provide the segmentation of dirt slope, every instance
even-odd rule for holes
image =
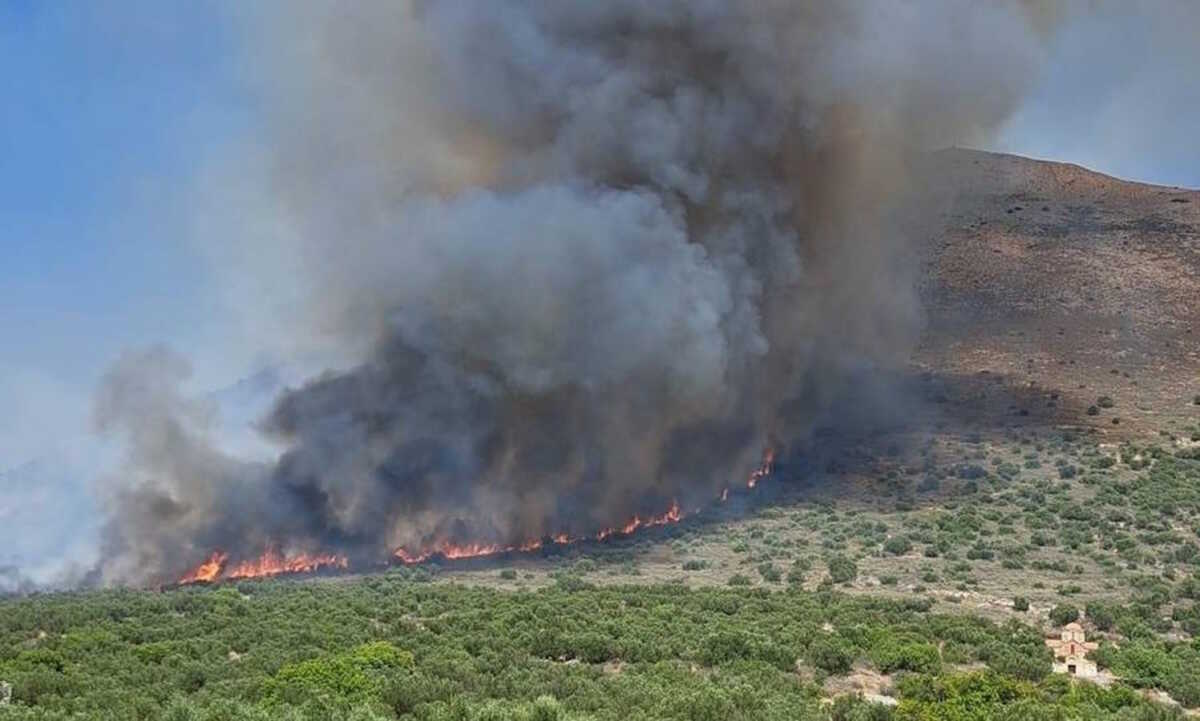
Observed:
[[[932,394],[955,406],[963,418],[981,417],[993,422],[1007,415],[1022,423],[1087,424],[1106,434],[1123,436],[1153,433],[1198,419],[1200,410],[1192,401],[1200,391],[1200,192],[1125,182],[1072,165],[954,148],[931,155],[922,179],[937,196],[952,199],[944,212],[941,231],[930,235],[926,244],[920,291],[927,324],[913,361],[933,378]],[[1089,416],[1087,409],[1105,395],[1113,405]]]

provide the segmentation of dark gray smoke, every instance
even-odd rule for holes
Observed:
[[[254,555],[270,544],[288,551],[327,549],[377,561],[399,546],[415,550],[440,541],[516,542],[558,532],[587,533],[678,502],[687,507],[707,502],[756,468],[765,446],[801,436],[822,415],[851,370],[900,361],[918,327],[908,235],[921,219],[907,159],[913,150],[981,139],[1014,109],[1039,58],[1039,23],[1023,4],[695,0],[290,3],[243,18],[255,45],[252,72],[268,115],[258,151],[268,167],[259,188],[278,234],[260,242],[244,237],[243,272],[295,299],[286,318],[295,331],[358,352],[358,363],[283,394],[263,427],[286,448],[276,464],[245,463],[223,455],[205,438],[203,411],[176,391],[185,366],[162,350],[129,357],[110,373],[97,403],[101,424],[129,434],[131,461],[113,501],[101,574],[106,582],[143,582],[172,577],[216,548]]]

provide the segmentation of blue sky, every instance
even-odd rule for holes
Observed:
[[[1149,2],[1110,3],[1063,26],[1056,35],[1032,92],[993,145],[996,149],[1034,157],[1069,161],[1123,178],[1158,184],[1200,188],[1200,2]]]
[[[0,338],[22,337],[37,328],[37,343],[7,345],[0,362],[31,364],[72,376],[121,345],[149,333],[166,334],[201,315],[201,282],[186,244],[168,236],[175,224],[172,209],[185,200],[180,194],[206,149],[237,130],[240,112],[228,46],[216,11],[201,4],[144,4],[144,12],[123,14],[120,23],[109,18],[94,4],[0,3],[0,44],[4,60],[0,78],[6,103],[0,111],[0,247],[4,252],[0,275]]]
[[[57,418],[66,413],[85,423],[87,395],[97,376],[124,347],[162,340],[188,346],[218,334],[212,300],[192,246],[179,237],[189,177],[203,164],[206,153],[244,130],[248,115],[232,61],[231,36],[217,6],[206,3],[126,3],[123,13],[104,12],[106,4],[0,0],[0,153],[0,404],[8,409],[6,421],[0,421],[0,469],[24,448],[47,446]]]
[[[97,377],[124,348],[166,341],[196,359],[204,382],[220,383],[253,370],[244,359],[222,355],[221,340],[229,329],[194,243],[187,242],[190,180],[221,150],[253,129],[253,104],[239,74],[240,41],[218,1],[91,3],[0,0],[0,239],[0,408],[0,470],[53,447],[57,436],[86,430],[88,397]],[[992,146],[996,149],[1081,163],[1112,174],[1160,183],[1200,186],[1200,88],[1192,61],[1197,29],[1118,8],[1069,27],[1050,48],[1050,60],[1025,104]]]

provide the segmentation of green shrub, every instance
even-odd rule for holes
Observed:
[[[970,560],[992,560],[994,557],[994,552],[991,548],[978,542],[966,551],[966,557]]]
[[[772,564],[768,562],[766,563],[759,564],[758,571],[764,580],[771,583],[780,583],[782,580],[782,572]]]
[[[827,564],[831,580],[835,583],[847,583],[851,582],[857,578],[858,572],[856,563],[851,559],[842,555],[834,555],[827,560]]]
[[[1088,620],[1098,629],[1104,631],[1110,630],[1116,622],[1116,616],[1111,606],[1100,602],[1088,602],[1085,607],[1085,614]]]
[[[844,694],[835,698],[829,709],[829,721],[891,721],[894,717],[892,709],[884,704],[867,702],[862,696],[855,694]]]
[[[1079,619],[1079,609],[1071,604],[1058,604],[1049,612],[1049,618],[1055,625],[1062,626]]]
[[[531,707],[529,717],[529,721],[557,721],[562,718],[564,712],[561,703],[554,696],[543,695],[536,698]]]
[[[570,573],[560,573],[554,575],[555,587],[558,589],[569,592],[577,592],[590,590],[596,587],[580,576]]]
[[[388,642],[380,641],[359,646],[346,653],[325,657],[319,657],[283,666],[266,685],[265,696],[272,701],[299,704],[329,693],[349,698],[359,698],[379,688],[382,679],[374,673],[413,666],[413,658],[410,653],[397,649]]]
[[[1008,647],[1004,647],[989,653],[987,661],[989,668],[997,672],[1014,678],[1031,681],[1037,681],[1046,677],[1052,669],[1049,650],[1044,647],[1019,650]]]
[[[871,660],[882,673],[891,673],[895,671],[912,671],[926,673],[936,673],[941,668],[941,656],[937,647],[927,643],[914,641],[903,642],[892,639],[888,639],[875,645],[871,650]]]
[[[832,674],[843,674],[849,671],[854,659],[853,654],[844,642],[834,637],[817,637],[809,645],[806,656],[808,660],[813,666]]]
[[[906,554],[912,550],[913,545],[907,537],[902,535],[896,535],[888,539],[883,545],[883,550],[892,555],[902,555]]]

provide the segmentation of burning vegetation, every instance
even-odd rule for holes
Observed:
[[[180,578],[177,584],[184,585],[192,583],[267,577],[288,574],[308,573],[323,569],[346,569],[349,563],[347,558],[334,554],[307,554],[283,555],[273,549],[269,549],[256,558],[240,561],[231,565],[228,563],[230,555],[224,552],[214,552],[203,562]]]
[[[645,517],[637,515],[621,526],[604,528],[589,536],[574,536],[564,533],[507,545],[491,543],[440,541],[415,551],[403,548],[395,549],[392,555],[395,561],[407,565],[419,564],[432,559],[459,560],[537,551],[551,545],[562,546],[585,541],[602,542],[611,538],[629,536],[640,530],[677,523],[702,509],[689,513],[681,509],[677,501],[672,501],[670,507],[662,513]],[[344,556],[333,554],[310,554],[282,555],[270,548],[259,557],[229,565],[230,553],[216,551],[177,580],[177,585],[305,573],[333,569],[344,570],[349,568],[349,560]],[[775,454],[769,447],[764,453],[762,464],[747,477],[746,488],[751,490],[772,472]],[[719,500],[722,504],[729,499],[729,488],[722,490]]]
[[[111,584],[210,579],[516,552],[544,544],[597,540],[679,521],[760,465],[763,440],[780,449],[808,438],[813,428],[854,418],[838,398],[906,358],[919,329],[909,240],[929,214],[912,178],[912,150],[960,142],[1005,120],[1034,58],[1032,18],[1023,5],[939,8],[932,19],[919,7],[870,3],[708,2],[521,3],[498,0],[466,8],[454,2],[367,2],[348,13],[324,4],[289,3],[286,21],[251,13],[264,116],[249,167],[233,167],[214,218],[261,218],[245,227],[212,227],[212,243],[235,288],[253,289],[246,313],[286,297],[286,313],[269,319],[281,357],[312,344],[337,359],[330,369],[281,394],[259,426],[277,453],[252,461],[224,452],[202,405],[181,392],[189,366],[164,349],[128,354],[105,376],[95,405],[99,426],[128,440],[129,460],[114,483],[97,582]],[[276,553],[245,561],[237,554],[270,549],[320,549],[317,558]],[[895,403],[896,394],[880,390],[871,399],[875,409]]]

